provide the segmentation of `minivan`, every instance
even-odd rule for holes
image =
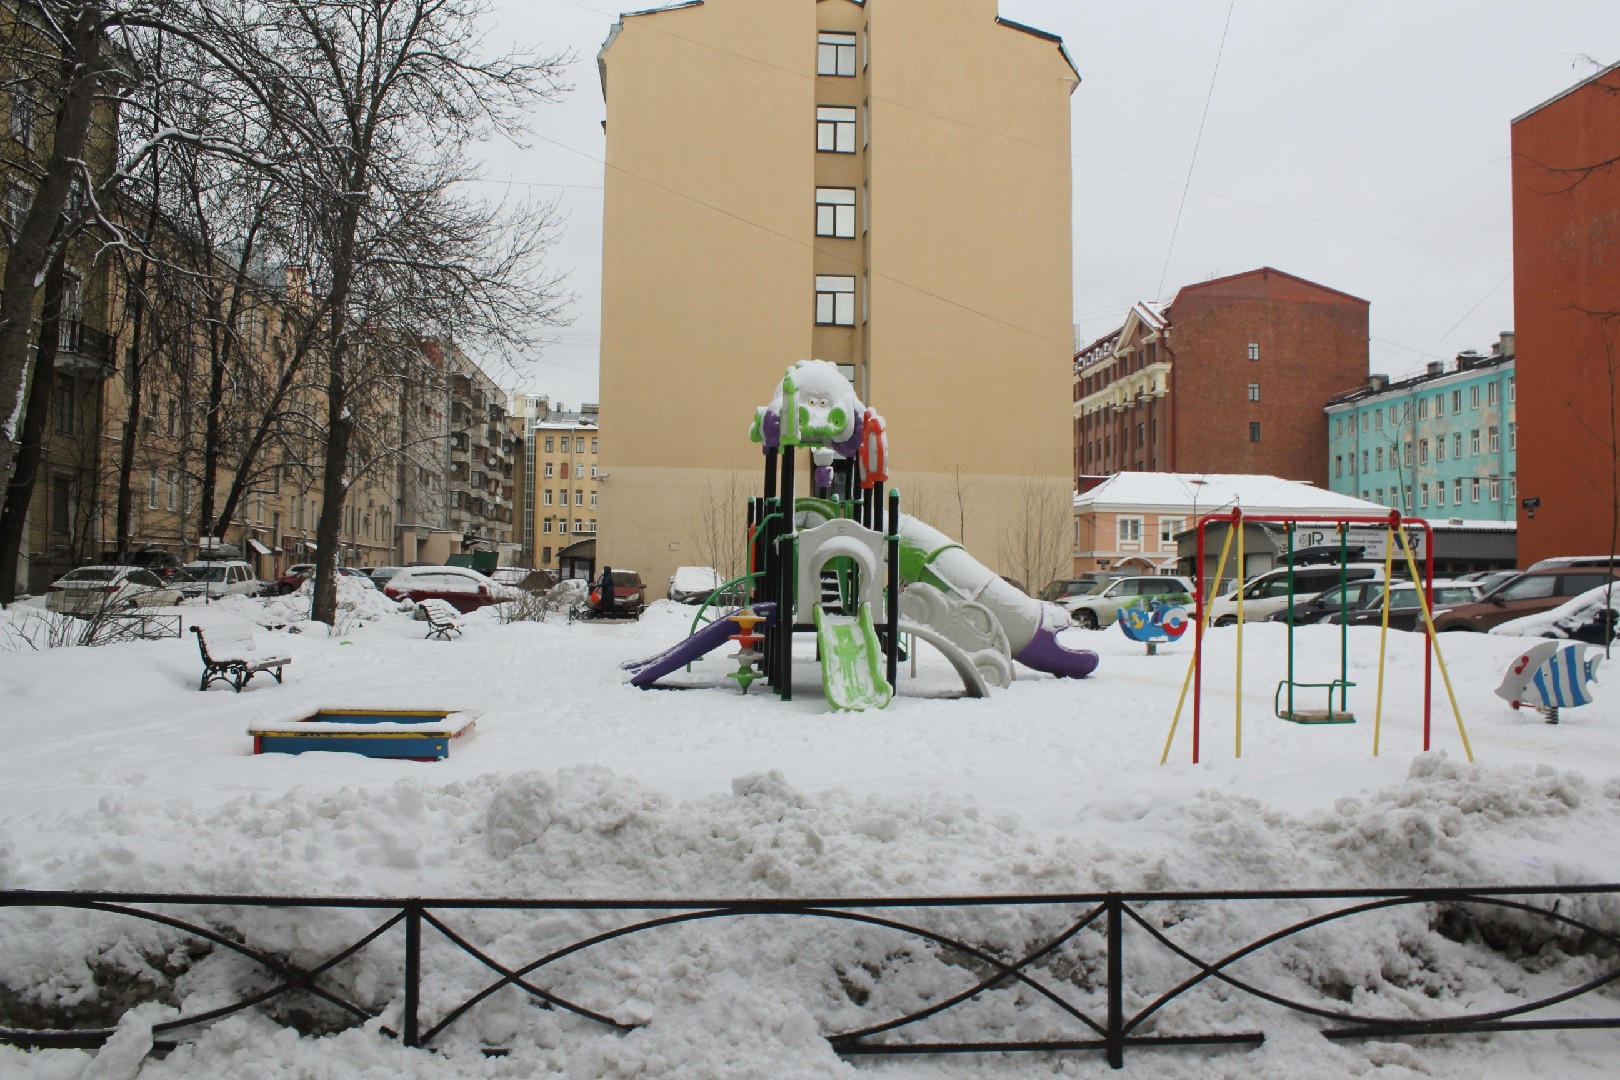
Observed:
[[[1290,605],[1291,599],[1296,602],[1323,592],[1339,584],[1369,578],[1383,579],[1383,563],[1350,563],[1343,566],[1322,564],[1293,566],[1291,585],[1288,566],[1275,567],[1252,578],[1240,588],[1211,599],[1207,616],[1213,626],[1229,626],[1237,621],[1237,600],[1240,590],[1243,598],[1243,616],[1246,621],[1262,620]]]

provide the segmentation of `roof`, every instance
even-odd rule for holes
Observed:
[[[1362,304],[1370,305],[1370,301],[1308,279],[1267,266],[1183,286],[1177,291],[1177,299],[1184,292],[1205,288],[1256,275],[1274,275],[1307,285],[1322,292],[1331,293]],[[1175,304],[1174,298],[1168,308],[1173,311]]]
[[[1388,515],[1389,507],[1319,488],[1314,485],[1267,475],[1245,474],[1183,474],[1159,472],[1121,472],[1073,499],[1076,511],[1101,510],[1160,509],[1207,513],[1238,507],[1251,514],[1300,514]]]
[[[1060,36],[1002,17],[998,15],[995,20],[996,24],[1041,38],[1056,43],[1058,50],[1064,61],[1075,76],[1076,84],[1082,81],[1081,77]]]
[[[699,6],[703,4],[705,0],[678,0],[675,2],[657,7],[621,13],[612,26],[597,55],[598,72],[604,100],[607,94],[606,81],[606,53],[622,29],[624,19]]]
[[[1510,125],[1517,123],[1563,98],[1608,75],[1620,71],[1620,62],[1617,62],[1568,87],[1557,94],[1515,117],[1510,121]]]

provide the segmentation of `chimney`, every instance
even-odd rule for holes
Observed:
[[[1444,364],[1440,361],[1429,361],[1426,366],[1428,375],[1432,377],[1442,375],[1444,368]]]
[[[1368,377],[1368,389],[1373,392],[1380,392],[1386,389],[1389,384],[1389,376],[1386,374],[1373,374]]]
[[[1515,357],[1515,345],[1516,333],[1512,331],[1504,331],[1499,333],[1499,340],[1492,345],[1492,357]]]

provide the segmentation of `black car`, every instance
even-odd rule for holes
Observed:
[[[1383,580],[1367,578],[1337,585],[1303,599],[1268,616],[1269,621],[1282,622],[1303,625],[1324,621],[1346,610],[1355,611],[1373,597],[1381,597],[1383,592]]]
[[[97,559],[97,565],[124,565],[141,567],[151,571],[165,582],[173,581],[179,576],[183,561],[172,552],[159,548],[146,547],[127,552],[121,561],[116,551],[103,551]]]

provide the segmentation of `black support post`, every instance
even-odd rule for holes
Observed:
[[[419,904],[409,900],[405,905],[405,952],[404,997],[402,1008],[402,1042],[409,1047],[420,1047],[419,1015],[421,982],[421,936],[422,910]]]
[[[892,691],[897,684],[899,641],[898,632],[899,557],[900,493],[892,490],[888,495],[888,524],[886,536],[887,551],[886,614],[886,676]]]

